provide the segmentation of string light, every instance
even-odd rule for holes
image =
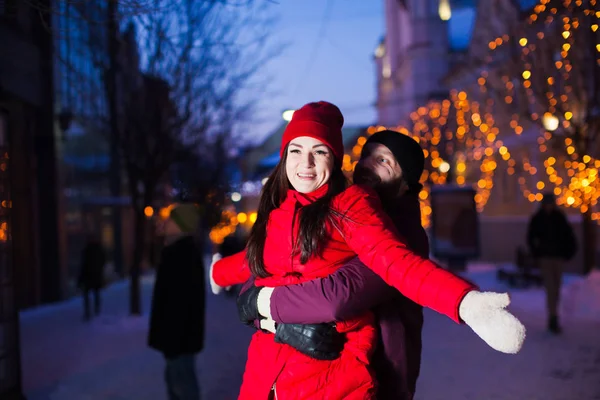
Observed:
[[[477,191],[475,199],[478,210],[482,211],[490,197],[493,186],[494,173],[497,168],[496,156],[501,153],[503,157],[511,156],[507,148],[497,139],[499,132],[492,115],[484,111],[478,102],[469,100],[466,92],[453,90],[447,100],[429,102],[426,106],[420,107],[410,114],[411,125],[390,127],[372,126],[367,129],[366,135],[358,138],[350,153],[343,157],[343,170],[349,176],[355,167],[367,137],[381,130],[390,129],[413,138],[422,146],[426,161],[426,166],[421,181],[426,183],[420,193],[422,222],[423,226],[429,226],[431,211],[429,196],[432,185],[446,184],[451,173],[455,183],[460,186],[472,185]]]
[[[600,138],[585,138],[584,132],[591,132],[586,126],[585,105],[580,103],[577,96],[573,95],[573,84],[580,84],[590,79],[584,74],[595,73],[580,66],[583,52],[591,48],[600,52],[599,40],[581,29],[590,27],[592,32],[598,32],[598,22],[589,19],[600,18],[600,11],[585,8],[582,1],[563,0],[563,7],[548,8],[549,0],[542,0],[534,8],[528,19],[529,24],[541,23],[538,33],[531,32],[532,28],[526,28],[520,40],[522,69],[519,75],[530,110],[529,120],[542,123],[537,142],[543,168],[536,168],[536,162],[523,154],[516,158],[503,156],[508,162],[508,175],[521,171],[518,182],[524,196],[531,202],[542,201],[542,192],[553,190],[559,204],[577,209],[582,213],[589,213],[593,220],[600,221],[600,212],[596,211],[600,195],[600,180],[598,176],[599,160],[586,153],[586,140],[599,140]],[[555,54],[561,56],[553,61],[555,69],[532,68],[528,60],[553,59]],[[509,125],[518,136],[523,132],[521,117],[523,106],[512,116]],[[503,96],[505,106],[512,105],[514,96],[512,88],[506,84]],[[483,72],[477,82],[483,94],[489,93]],[[588,5],[596,7],[596,0],[590,0]],[[498,52],[498,47],[490,47],[491,53]],[[596,60],[600,66],[600,57],[592,55]],[[553,53],[539,55],[540,51]],[[491,61],[495,58],[490,56],[486,59]],[[551,24],[560,24],[554,29]]]

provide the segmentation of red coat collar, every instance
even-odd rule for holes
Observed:
[[[310,204],[326,195],[328,190],[328,184],[324,184],[319,188],[312,192],[308,193],[300,193],[295,190],[291,189],[288,190],[284,204],[287,203],[293,206],[297,203],[299,203],[303,206]]]

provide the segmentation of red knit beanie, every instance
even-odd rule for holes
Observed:
[[[320,140],[330,148],[338,160],[343,159],[344,151],[342,137],[342,128],[344,121],[343,115],[337,106],[325,101],[320,101],[306,104],[301,108],[295,111],[290,122],[284,132],[279,156],[283,156],[285,149],[289,142],[298,137],[305,136]]]

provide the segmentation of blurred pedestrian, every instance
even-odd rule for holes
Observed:
[[[244,237],[241,229],[237,229],[234,233],[229,235],[224,238],[223,243],[219,247],[219,254],[223,257],[227,257],[234,254],[244,250],[246,245],[246,241]]]
[[[546,291],[548,318],[548,331],[557,334],[562,331],[558,313],[564,264],[574,256],[577,250],[577,242],[572,228],[565,215],[557,206],[554,194],[548,193],[543,196],[540,208],[532,217],[529,222],[527,236],[528,246],[540,269]]]
[[[165,245],[161,253],[156,275],[151,308],[148,342],[149,346],[163,353],[166,361],[165,376],[169,400],[200,400],[200,391],[196,375],[195,365],[196,355],[203,349],[205,325],[205,276],[201,246],[197,233],[200,220],[200,210],[193,204],[179,204],[172,209],[168,218],[159,224],[158,228],[165,237]]]
[[[106,260],[104,250],[97,235],[93,234],[89,234],[86,240],[86,243],[82,252],[80,273],[78,279],[78,287],[82,290],[84,309],[84,320],[87,321],[91,318],[90,294],[93,294],[94,306],[94,315],[97,316],[101,313],[101,296],[100,292],[104,285],[104,268]]]

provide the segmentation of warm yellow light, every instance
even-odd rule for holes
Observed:
[[[588,155],[584,155],[582,159],[585,164],[586,162],[586,164],[590,162],[591,161],[591,157]]]
[[[154,210],[151,206],[147,206],[144,208],[144,212],[145,216],[149,218],[153,216],[154,212]]]
[[[243,224],[244,223],[248,220],[248,217],[246,213],[241,212],[241,213],[238,214],[237,217],[238,222]]]
[[[450,169],[450,165],[448,162],[444,161],[442,161],[439,166],[439,168],[440,172],[445,173],[447,173]]]
[[[566,120],[570,120],[573,116],[573,113],[569,111],[566,111],[564,115]]]
[[[523,78],[527,80],[528,79],[531,77],[531,72],[528,70],[524,70],[522,74]]]
[[[596,32],[598,29],[598,24],[594,24],[590,26],[592,27],[591,28],[593,32]]]
[[[567,199],[567,204],[569,205],[573,205],[575,202],[575,198],[571,196],[570,195]]]
[[[384,56],[385,52],[385,47],[383,43],[382,43],[378,45],[375,51],[375,57],[380,58]]]
[[[523,47],[526,46],[528,42],[527,38],[522,38],[519,40],[519,44]]]
[[[538,190],[543,190],[545,186],[544,182],[540,181],[538,181],[536,186]]]
[[[538,202],[542,200],[543,199],[543,195],[541,193],[537,193],[535,196],[535,201],[539,201]]]
[[[563,31],[562,36],[564,36],[562,37],[566,39],[570,36],[570,32],[568,31]]]
[[[171,210],[172,206],[168,206],[170,207],[164,207],[159,210],[159,214],[160,218],[165,219],[167,219],[170,215]]]
[[[443,21],[447,21],[450,20],[451,16],[451,8],[448,0],[440,0],[438,11],[440,17]]]
[[[252,212],[249,217],[249,219],[251,223],[255,223],[257,218],[257,214],[256,212]]]
[[[464,173],[466,170],[466,164],[463,162],[459,162],[458,164],[457,162],[456,168],[457,172],[462,173]]]
[[[543,115],[542,120],[542,122],[545,128],[549,131],[553,131],[557,129],[559,125],[559,119],[555,116],[552,114],[548,112],[547,112]]]

